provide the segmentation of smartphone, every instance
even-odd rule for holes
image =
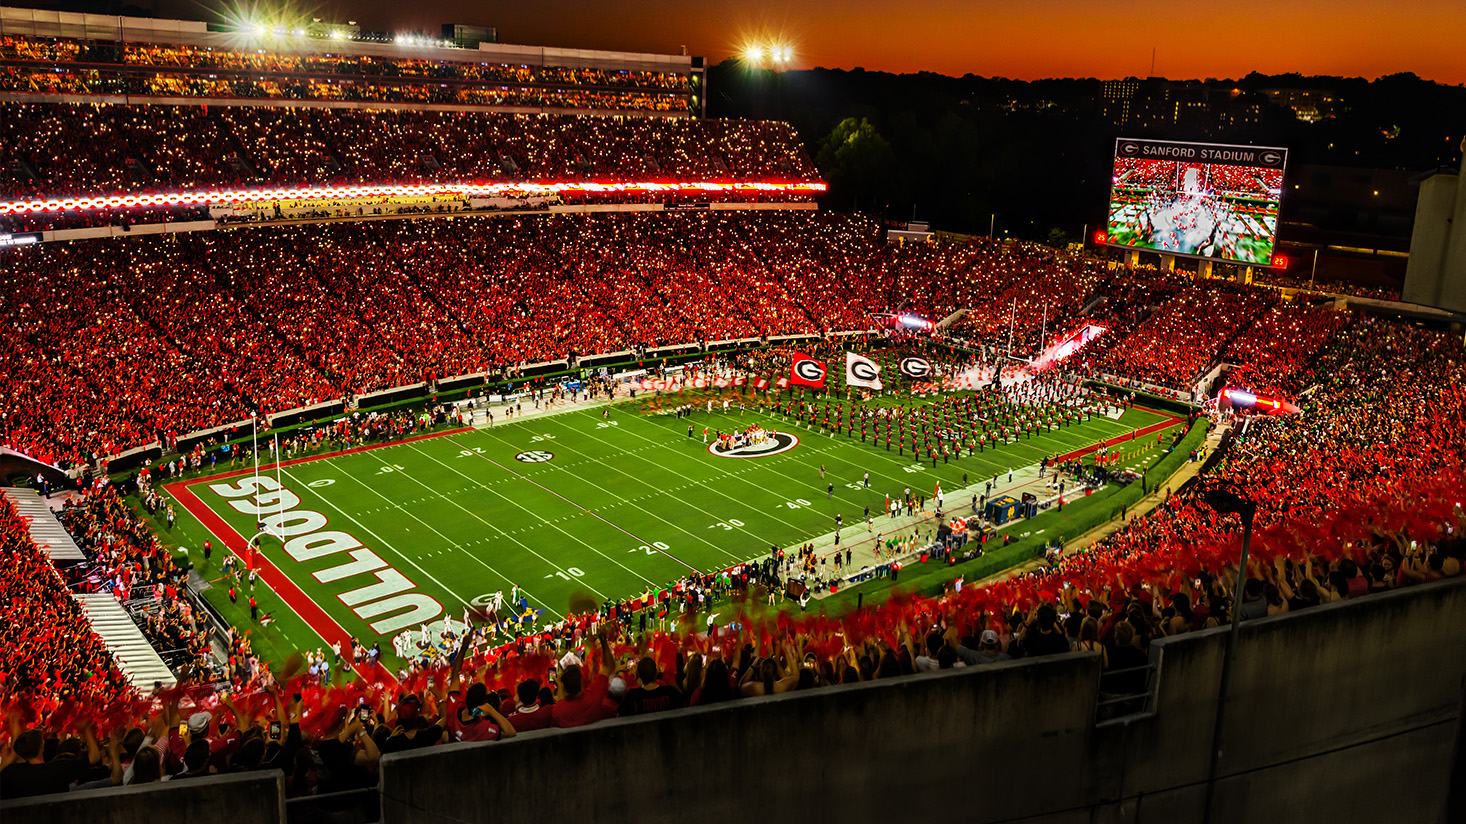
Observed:
[[[549,667],[547,675],[547,681],[553,684],[555,680],[556,669],[553,667]]]
[[[178,733],[180,737],[185,735],[188,730],[188,726],[186,722],[180,722],[178,729]]]
[[[369,720],[371,715],[370,708],[365,706],[360,706],[357,711],[357,715],[358,719],[364,722]]]
[[[269,728],[270,732],[270,737],[277,738],[281,735],[281,724],[277,721],[272,721]]]

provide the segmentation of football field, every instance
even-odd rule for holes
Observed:
[[[265,529],[286,539],[264,538],[259,558],[264,583],[317,633],[331,642],[348,634],[390,652],[393,639],[426,623],[462,620],[465,608],[518,585],[543,624],[571,610],[642,594],[694,571],[717,571],[832,532],[839,514],[847,529],[862,522],[867,506],[879,525],[887,494],[897,500],[907,489],[930,496],[938,481],[948,494],[997,474],[1169,420],[1163,415],[1135,408],[1117,421],[1102,417],[934,467],[843,434],[831,436],[761,412],[696,413],[690,421],[669,415],[642,415],[629,408],[600,406],[563,411],[484,429],[445,430],[408,440],[285,463],[170,484],[167,489],[218,541],[243,556],[250,537]],[[754,425],[794,436],[779,439],[780,450],[746,458],[714,454],[703,441],[702,429],[741,430]]]

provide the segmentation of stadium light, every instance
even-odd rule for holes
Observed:
[[[746,49],[744,53],[744,61],[751,63],[756,64],[762,61],[763,57],[763,51],[762,47],[755,45]]]

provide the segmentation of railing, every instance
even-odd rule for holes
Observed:
[[[1153,663],[1144,666],[1104,671],[1100,681],[1100,698],[1096,706],[1096,724],[1121,723],[1139,716],[1155,713],[1155,695],[1159,677],[1158,666]],[[1143,677],[1144,688],[1140,690],[1127,688],[1127,681]],[[1118,692],[1105,689],[1108,685],[1115,688],[1117,678],[1122,678]]]
[[[286,798],[286,823],[291,824],[313,824],[327,820],[333,824],[372,824],[381,820],[381,793],[377,786],[359,789],[292,798]]]

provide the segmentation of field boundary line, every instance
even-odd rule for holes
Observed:
[[[328,646],[333,644],[328,632],[336,632],[338,642],[344,646],[349,645],[352,635],[311,598],[261,550],[254,553],[262,577],[287,606],[295,612]],[[221,516],[206,504],[189,488],[189,483],[180,482],[177,489],[171,491],[180,504],[223,543],[227,549],[244,561],[245,557],[242,551],[249,542]],[[396,679],[383,666],[374,674],[395,687]],[[370,679],[374,673],[356,661],[352,668],[364,679]]]

